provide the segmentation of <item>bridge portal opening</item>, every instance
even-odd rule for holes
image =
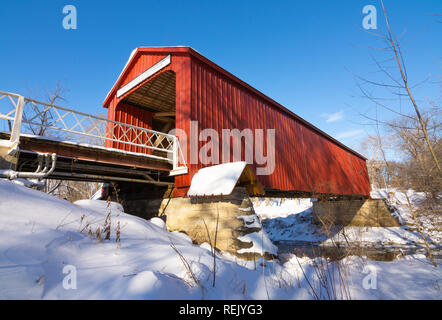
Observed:
[[[135,126],[157,131],[166,134],[176,127],[176,76],[175,72],[171,70],[166,70],[156,75],[144,82],[137,88],[133,91],[129,93],[120,101],[116,107],[114,116],[116,121],[129,124]],[[162,199],[170,195],[172,185],[168,186],[155,184],[142,184],[134,182],[127,182],[119,181],[109,192],[112,199],[119,199],[125,208],[125,212],[147,219],[157,216]],[[112,144],[113,148],[140,153],[146,153],[165,156],[161,151],[152,150],[133,146],[119,142]],[[160,147],[167,142],[160,137],[152,137],[152,147]],[[162,174],[160,181],[173,182],[173,177],[169,177],[167,172]],[[152,176],[155,180],[159,178],[154,173]],[[149,139],[141,135],[140,140]],[[135,138],[129,135],[128,140]],[[127,137],[122,137],[123,141]],[[142,143],[145,141],[138,141]]]
[[[126,104],[138,108],[133,111],[138,114],[141,112],[141,118],[150,124],[150,129],[161,132],[168,133],[170,130],[175,128],[176,114],[176,75],[174,71],[169,70],[159,74],[143,84],[137,89],[128,95],[122,100],[122,104]],[[126,114],[126,119],[120,119],[128,121]]]

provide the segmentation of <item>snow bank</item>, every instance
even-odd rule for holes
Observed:
[[[228,255],[216,254],[216,288],[212,287],[213,257],[208,243],[198,246],[192,244],[184,234],[168,232],[158,220],[150,222],[123,212],[121,205],[104,201],[82,200],[73,204],[46,194],[6,181],[0,181],[0,295],[0,299],[314,299],[309,283],[316,288],[319,283],[314,270],[314,259],[300,258],[302,270],[293,256],[284,266],[275,261],[244,261]],[[442,269],[433,267],[424,256],[406,258],[392,262],[374,262],[352,257],[344,261],[348,266],[352,299],[441,299],[440,282]],[[377,290],[367,290],[363,288],[364,264],[374,265],[377,271]],[[103,227],[106,218],[110,219],[111,230],[110,239],[100,241],[93,235],[89,235],[88,230],[96,231],[98,227]],[[76,283],[74,288],[62,285],[72,269],[76,271],[75,275]],[[193,277],[184,265],[182,259],[187,262],[198,283],[194,282]],[[117,242],[117,224],[121,228],[120,243]],[[307,274],[308,282],[302,275]]]
[[[266,252],[277,256],[277,248],[270,240],[265,231],[261,230],[260,231],[247,234],[238,238],[240,241],[247,242],[252,242],[253,246],[249,248],[243,248],[237,251],[239,254],[248,253],[258,253],[262,255]]]
[[[266,288],[257,284],[262,275],[271,272],[259,265],[255,266],[251,263],[227,256],[217,255],[216,268],[217,288],[212,288],[213,257],[207,245],[197,246],[183,233],[167,231],[157,218],[152,222],[124,213],[120,204],[94,200],[81,200],[73,204],[50,195],[6,181],[0,181],[0,283],[0,299],[262,299],[266,298]],[[74,266],[77,278],[76,289],[64,289],[63,281],[67,275],[64,271],[66,266]],[[107,215],[110,215],[111,229],[110,240],[98,239],[87,230],[93,233],[100,227],[102,231]],[[186,260],[199,283],[195,283],[183,263],[182,258]],[[274,297],[282,299],[290,296],[275,288]],[[116,242],[117,237],[116,228],[119,223],[121,231],[120,242]]]
[[[440,289],[440,284],[442,273],[442,268],[440,265],[436,268],[432,266],[428,259],[422,255],[410,255],[391,262],[374,261],[363,258],[353,256],[345,258],[339,262],[341,268],[345,269],[346,275],[340,275],[344,277],[348,276],[349,281],[347,287],[351,299],[375,300],[406,299],[433,299],[438,300],[442,298],[442,293]],[[293,275],[296,272],[303,274],[311,275],[317,273],[315,265],[321,265],[319,258],[312,260],[308,258],[297,258],[294,256],[284,264],[285,270],[290,270]],[[305,283],[306,280],[301,278],[298,285],[303,288],[308,288],[310,284],[321,299],[329,299],[326,291],[322,289],[317,278],[313,276],[309,277],[309,284]],[[340,279],[339,272],[332,272],[336,288],[328,291],[335,292],[338,299],[340,300],[343,286],[340,285]],[[327,270],[337,269],[334,261]],[[371,281],[367,281],[368,276]]]
[[[260,230],[258,231],[252,232],[239,237],[238,236],[238,240],[245,242],[251,242],[252,246],[249,248],[242,248],[236,251],[240,254],[249,253],[259,253],[262,257],[266,253],[276,256],[278,252],[278,248],[274,245],[263,228],[257,216],[255,215],[243,215],[236,218],[244,220],[244,227],[246,228]]]
[[[412,211],[413,210],[417,212],[417,216],[424,232],[429,239],[431,243],[440,245],[442,242],[442,216],[440,215],[429,213],[424,210],[421,210],[422,205],[426,199],[425,193],[421,192],[417,192],[411,189],[404,191],[393,188],[383,189],[373,190],[371,193],[372,198],[379,199],[386,199],[387,203],[394,209],[394,215],[403,225],[400,229],[408,231],[410,225],[415,230],[415,222]],[[418,242],[422,243],[422,239]]]
[[[170,246],[171,242],[186,255],[199,256],[203,259],[210,259],[210,255],[193,246],[179,236],[170,233],[145,220],[124,213],[120,204],[102,201],[82,200],[73,204],[46,194],[5,181],[0,181],[0,258],[0,298],[7,299],[60,299],[69,299],[172,298],[182,298],[188,295],[194,298],[199,298],[199,294],[192,293],[181,279],[186,279],[187,275],[178,256]],[[98,227],[103,228],[105,218],[110,212],[111,218],[111,239],[99,241],[89,236],[87,230],[96,231]],[[78,280],[76,290],[66,290],[63,286],[64,268],[67,264],[76,267]],[[151,271],[158,280],[148,287],[144,285],[135,288],[133,279],[147,279],[135,277],[145,271]],[[116,226],[118,221],[121,227],[121,244],[116,243]]]

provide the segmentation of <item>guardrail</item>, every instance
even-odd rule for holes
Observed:
[[[137,153],[148,158],[167,161],[172,164],[173,168],[170,175],[187,174],[187,166],[177,137],[172,135],[141,127],[115,121],[32,99],[13,93],[0,91],[0,119],[8,121],[8,127],[6,131],[10,131],[9,154],[14,154],[18,150],[21,133],[26,133],[41,136],[50,131],[54,140],[67,140],[71,142],[84,143],[94,146],[101,146],[121,151],[120,147],[114,149],[114,145],[122,146],[127,145],[136,150]],[[10,102],[6,104],[4,99]],[[81,140],[75,137],[82,137]]]

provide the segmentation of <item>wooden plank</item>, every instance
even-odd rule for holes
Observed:
[[[175,117],[176,113],[174,112],[157,112],[159,113],[155,113],[154,116],[155,117]]]

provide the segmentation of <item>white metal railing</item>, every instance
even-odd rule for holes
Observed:
[[[6,120],[8,125],[5,131],[10,131],[9,145],[11,154],[18,148],[21,133],[27,133],[37,135],[44,135],[55,140],[68,140],[72,142],[87,143],[93,146],[101,146],[121,150],[126,145],[131,146],[131,151],[141,154],[146,157],[167,161],[173,165],[172,175],[187,174],[187,166],[177,137],[172,135],[88,114],[70,109],[27,98],[17,94],[0,91],[0,119]]]

